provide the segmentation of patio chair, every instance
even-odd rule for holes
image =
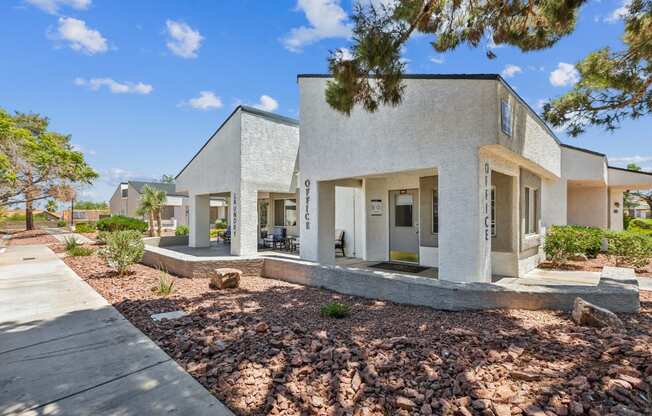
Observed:
[[[344,237],[345,231],[340,229],[336,229],[335,232],[335,246],[336,256],[338,250],[341,251],[342,256],[345,257],[344,245],[345,243]]]
[[[285,242],[286,236],[286,230],[284,227],[280,227],[276,226],[278,227],[273,227],[271,233],[264,239],[266,248],[268,246],[274,249],[278,247],[282,249]]]
[[[231,242],[231,226],[228,226],[224,232],[222,234],[222,239],[224,244],[230,244]]]

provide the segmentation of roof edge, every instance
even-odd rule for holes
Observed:
[[[642,171],[630,170],[630,169],[613,166],[608,165],[608,169],[612,169],[626,172],[639,174],[648,175],[652,176],[652,172]]]
[[[460,73],[450,74],[428,74],[423,73],[419,74],[406,74],[402,75],[402,78],[407,79],[472,79],[493,80],[500,78],[499,74],[491,73],[465,74]],[[304,74],[298,74],[296,79],[303,78],[334,78],[331,74],[306,73]],[[376,78],[374,75],[370,78]]]
[[[598,156],[605,157],[606,159],[607,155],[596,151],[595,151],[588,149],[562,143],[560,143],[561,146],[566,148],[583,152]]]

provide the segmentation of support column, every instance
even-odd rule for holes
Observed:
[[[210,212],[209,195],[190,195],[190,214],[189,247],[210,247]]]
[[[241,186],[239,190],[231,193],[231,209],[229,210],[231,214],[231,255],[248,256],[257,254],[258,240],[258,225],[257,202],[257,191],[249,189],[245,186]]]
[[[300,250],[301,258],[318,262],[324,264],[335,264],[334,236],[335,238],[335,185],[331,182],[318,182],[312,181],[308,178],[302,178],[300,192],[300,203],[302,207],[302,214],[300,218],[300,233],[301,243]]]
[[[623,190],[619,189],[609,189],[609,229],[613,231],[622,231],[624,228],[623,220],[624,208],[624,199]]]
[[[442,165],[439,170],[439,279],[460,282],[491,282],[491,166],[488,160],[481,156],[476,159],[458,163]]]

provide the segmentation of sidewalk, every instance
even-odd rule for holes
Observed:
[[[73,237],[81,244],[89,244],[94,242],[85,236],[63,229],[59,228],[46,228],[45,230],[60,242],[63,243],[65,242],[66,238]]]
[[[0,415],[36,414],[85,415],[115,414],[126,415],[232,415],[232,413],[188,374],[148,338],[124,318],[45,246],[8,247],[0,256],[0,404]]]

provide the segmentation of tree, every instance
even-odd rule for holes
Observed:
[[[652,211],[652,191],[628,191],[630,190],[624,192],[624,206],[627,210],[638,206],[638,203],[632,200],[632,195],[633,196],[645,202],[649,207]],[[642,168],[635,163],[631,163],[627,165],[627,169],[633,171],[642,171]]]
[[[108,209],[108,204],[104,201],[100,202],[86,201],[76,201],[74,204],[74,209],[85,210],[103,210]]]
[[[163,174],[161,178],[161,182],[164,183],[172,184],[175,183],[175,179],[173,175],[171,175]]]
[[[516,47],[525,52],[550,48],[563,37],[573,32],[579,9],[587,0],[487,0],[480,2],[468,0],[395,0],[390,7],[374,6],[377,2],[358,3],[353,14],[353,43],[350,56],[339,51],[331,52],[329,59],[329,69],[334,79],[328,82],[325,96],[331,107],[348,115],[356,104],[373,113],[381,105],[397,106],[401,103],[404,87],[401,77],[406,69],[401,57],[401,49],[415,32],[433,36],[432,46],[436,52],[451,51],[462,45],[478,47],[487,41],[496,45],[505,44]],[[590,54],[577,65],[581,78],[572,91],[544,105],[544,118],[554,126],[564,126],[570,135],[580,135],[588,124],[601,125],[612,131],[625,117],[636,118],[646,114],[652,104],[650,65],[652,20],[650,15],[652,0],[632,0],[627,9],[624,40],[626,48],[620,52],[605,48]],[[495,53],[487,48],[486,56],[493,60]]]
[[[55,212],[58,208],[58,206],[55,200],[51,199],[47,201],[46,207],[46,211],[51,212]]]
[[[29,231],[34,228],[33,219],[33,202],[48,198],[66,200],[76,184],[90,184],[98,175],[85,161],[82,153],[74,150],[70,141],[70,136],[48,131],[49,119],[36,114],[17,113],[12,116],[0,109],[0,206],[19,204],[25,204],[26,216],[26,227]]]
[[[140,215],[147,215],[149,222],[149,235],[151,238],[154,234],[154,218],[156,218],[157,224],[157,234],[161,237],[161,211],[166,199],[166,192],[159,189],[145,185],[142,190],[142,193],[140,199],[140,204],[137,213]]]

